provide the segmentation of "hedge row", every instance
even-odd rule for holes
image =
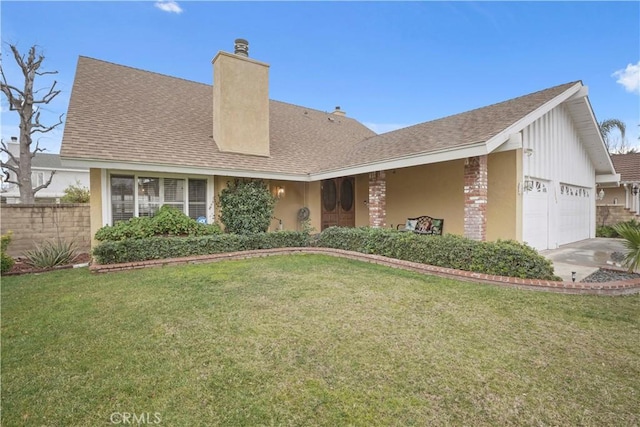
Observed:
[[[554,275],[552,263],[530,247],[514,241],[480,242],[454,235],[430,236],[399,232],[387,229],[330,227],[313,239],[305,232],[285,231],[247,235],[225,234],[197,237],[155,237],[103,242],[93,249],[93,254],[99,264],[108,264],[190,256],[270,248],[315,246],[348,250],[437,266],[495,275],[546,280],[562,280]]]
[[[93,250],[93,255],[99,264],[109,264],[201,255],[249,250],[288,247],[302,247],[308,245],[309,237],[307,233],[288,231],[280,231],[271,233],[259,233],[250,235],[220,234],[198,237],[153,237],[138,239],[130,239],[119,241],[107,241],[99,244]]]
[[[562,280],[553,274],[553,264],[529,246],[513,241],[479,242],[455,235],[433,236],[399,232],[387,229],[359,228],[342,228],[332,227],[323,231],[316,242],[316,246],[348,250],[369,254],[375,254],[403,260],[456,269],[503,276],[549,280]]]

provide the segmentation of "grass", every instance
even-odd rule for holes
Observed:
[[[113,413],[128,413],[170,426],[347,425],[504,425],[637,425],[640,421],[640,295],[621,297],[568,296],[462,283],[358,262],[315,255],[300,255],[95,275],[84,269],[2,278],[2,425],[72,426],[105,425],[122,420]]]

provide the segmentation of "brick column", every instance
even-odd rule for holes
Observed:
[[[369,226],[375,228],[382,228],[386,227],[386,177],[384,171],[377,171],[369,174],[369,222]]]
[[[487,155],[471,157],[465,161],[464,172],[464,194],[465,198],[464,213],[464,236],[474,240],[483,241],[486,239],[486,212],[488,188],[488,180]]]

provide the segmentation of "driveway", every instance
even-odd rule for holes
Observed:
[[[540,254],[553,262],[554,266],[555,274],[561,277],[566,281],[572,281],[572,272],[575,272],[577,283],[602,267],[606,268],[617,267],[612,263],[611,254],[615,252],[624,252],[624,245],[622,239],[605,238],[594,238],[568,244],[555,249],[541,251]]]

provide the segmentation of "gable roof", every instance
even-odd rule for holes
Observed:
[[[585,138],[588,152],[599,174],[615,174],[607,154],[586,96],[586,89],[581,82],[571,82],[481,108],[378,135],[357,121],[351,118],[272,100],[269,105],[270,123],[270,157],[264,157],[220,151],[212,138],[213,124],[213,86],[80,56],[78,63],[61,149],[63,160],[99,167],[138,170],[193,173],[302,180],[313,180],[462,158],[490,153],[552,108],[567,100],[572,115],[580,115],[579,130]]]
[[[640,153],[629,153],[625,154],[616,154],[610,155],[617,173],[621,174],[621,182],[640,182]]]
[[[354,119],[272,100],[270,104],[270,135],[271,145],[269,157],[254,156],[220,151],[212,139],[213,125],[213,90],[212,86],[80,56],[67,117],[61,152],[62,157],[92,161],[125,164],[131,167],[152,165],[205,171],[214,170],[234,174],[245,172],[291,175],[303,175],[321,168],[328,158],[341,148],[376,134]]]

